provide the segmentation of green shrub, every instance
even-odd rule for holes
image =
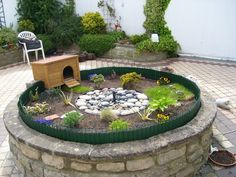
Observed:
[[[52,53],[56,50],[56,46],[54,41],[53,40],[51,35],[42,34],[38,34],[37,37],[38,39],[42,40],[45,53],[47,54],[51,54]]]
[[[163,97],[169,97],[175,99],[176,99],[179,101],[185,100],[189,100],[193,98],[194,98],[194,94],[190,91],[184,87],[184,86],[177,83],[173,83],[175,84],[165,85],[163,85],[154,87],[146,88],[144,91],[144,92],[148,97],[151,100],[158,100],[162,98]]]
[[[136,45],[136,50],[140,53],[144,52],[157,53],[158,43],[155,43],[150,40],[152,39],[147,39],[143,41],[142,41]]]
[[[56,44],[61,47],[68,46],[79,40],[83,33],[83,29],[81,21],[81,18],[78,16],[72,16],[70,17],[65,19],[58,25],[53,34],[53,38]]]
[[[105,80],[105,79],[103,75],[101,74],[97,75],[94,75],[91,79],[91,81],[95,84],[95,88],[100,89],[101,84],[106,81]]]
[[[37,33],[47,33],[48,31],[47,26],[48,28],[48,21],[53,21],[57,23],[62,19],[62,12],[63,4],[57,0],[39,0],[35,1],[25,0],[17,0],[17,13],[19,17],[19,21],[27,19],[33,22],[34,24],[36,34]]]
[[[109,108],[106,108],[102,110],[100,114],[100,119],[105,122],[111,122],[117,119],[118,118],[116,114]]]
[[[85,14],[82,18],[82,22],[85,32],[89,34],[95,34],[104,33],[106,29],[106,25],[103,18],[98,12],[94,13],[92,12],[88,12],[90,13],[85,13]]]
[[[40,103],[37,103],[33,106],[29,106],[25,107],[27,113],[31,115],[36,115],[45,113],[49,112],[51,108],[50,108],[48,103],[44,102]]]
[[[17,41],[17,35],[15,31],[10,28],[2,28],[4,29],[0,29],[0,47],[6,45],[10,44],[14,44],[15,45]]]
[[[125,32],[124,31],[118,32],[120,31],[114,31],[106,33],[113,37],[116,42],[125,38],[126,36]]]
[[[161,52],[165,52],[169,54],[170,55],[176,54],[177,51],[179,47],[179,44],[174,39],[171,35],[168,35],[160,37],[160,40],[157,47],[157,51]]]
[[[109,125],[109,129],[115,131],[125,130],[128,129],[130,124],[126,121],[124,120],[119,119],[117,120],[112,121]]]
[[[173,98],[169,97],[163,97],[157,100],[153,100],[149,103],[149,107],[153,110],[161,110],[162,112],[166,110],[164,109],[167,109],[169,106],[174,105],[177,103],[177,100]]]
[[[114,47],[114,43],[116,42],[112,36],[108,35],[84,35],[80,38],[79,43],[79,45],[82,51],[86,51],[90,53],[95,53],[96,56],[101,56],[107,52],[109,50]]]
[[[19,24],[18,28],[18,32],[25,31],[29,31],[33,32],[35,29],[33,22],[28,19],[24,20],[19,21],[18,26]]]
[[[135,84],[139,82],[140,82],[141,78],[141,74],[137,74],[136,72],[130,72],[132,73],[127,73],[121,76],[120,78],[121,82],[121,86],[125,89],[133,89],[135,88]]]
[[[67,113],[66,113],[63,120],[64,124],[69,127],[73,127],[78,124],[79,124],[79,123],[83,118],[82,114],[80,112],[76,111],[72,111]]]
[[[149,36],[147,34],[144,34],[140,35],[133,35],[129,37],[130,40],[132,44],[136,44],[148,39],[149,39]]]
[[[65,85],[63,87],[62,85],[62,90],[65,91],[71,91],[77,93],[83,94],[88,92],[94,89],[90,88],[92,87],[82,86],[83,85],[76,86],[72,88],[70,88]]]
[[[38,101],[39,99],[38,87],[37,87],[34,92],[34,94],[32,90],[29,92],[29,96],[30,100],[34,102],[34,101]]]

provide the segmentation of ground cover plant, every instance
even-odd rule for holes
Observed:
[[[170,79],[165,77],[160,77],[159,80],[152,80],[145,78],[140,73],[131,72],[123,75],[116,75],[116,77],[107,76],[103,78],[99,89],[94,85],[93,78],[96,76],[102,76],[98,73],[91,73],[86,77],[89,79],[81,81],[81,85],[71,89],[65,86],[47,90],[39,94],[39,99],[35,101],[31,100],[25,107],[26,111],[31,115],[36,122],[58,127],[67,127],[89,131],[96,132],[105,131],[117,131],[144,127],[156,124],[160,124],[177,118],[178,115],[190,109],[195,102],[194,94],[183,86],[177,83],[172,83]],[[91,103],[91,110],[93,111],[93,107],[98,103],[96,98],[101,97],[107,97],[100,94],[100,91],[110,88],[119,88],[119,91],[122,95],[123,91],[122,87],[124,84],[124,80],[121,80],[122,76],[126,78],[125,81],[129,81],[136,83],[126,95],[130,95],[132,93],[132,89],[136,89],[138,95],[145,98],[145,95],[141,95],[144,93],[148,96],[149,101],[144,108],[135,113],[131,113],[124,115],[117,114],[117,111],[105,106],[103,108],[100,113],[88,112],[86,106],[83,102],[84,99]],[[122,103],[132,110],[136,110],[135,105],[141,104],[133,98],[129,98],[134,100],[133,106],[129,106],[130,103]],[[56,120],[50,120],[50,122],[42,120],[43,117],[50,117],[50,115],[57,115]],[[92,99],[87,98],[93,94],[97,95]],[[115,99],[113,97],[107,96],[108,99]],[[32,94],[36,94],[36,89]],[[79,102],[75,101],[81,98]],[[105,105],[106,101],[104,101],[103,105]]]

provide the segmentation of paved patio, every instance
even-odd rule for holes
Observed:
[[[94,61],[88,61],[81,64],[81,69],[86,69],[107,66],[133,66],[157,69],[163,66],[169,66],[175,69],[175,73],[186,76],[191,75],[197,80],[198,84],[203,91],[203,92],[207,92],[214,98],[229,98],[231,103],[231,110],[226,110],[218,109],[217,117],[214,123],[214,130],[213,128],[214,137],[218,142],[214,141],[217,146],[227,149],[233,153],[236,153],[236,76],[236,63],[230,62],[209,61],[205,60],[180,58],[176,58],[154,63],[140,63],[124,60],[98,59]],[[25,89],[25,83],[30,82],[33,78],[30,66],[24,64],[0,70],[0,114],[0,128],[1,132],[0,137],[0,177],[20,177],[22,176],[15,167],[9,151],[7,131],[5,130],[2,119],[4,110],[7,105],[14,97]],[[232,168],[220,168],[215,166],[208,162],[200,171],[197,175],[199,177],[211,177],[215,176],[222,177],[236,177],[236,167]]]

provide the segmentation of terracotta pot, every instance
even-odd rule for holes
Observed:
[[[226,150],[219,150],[215,153],[220,153],[224,152],[225,154],[225,151],[228,155],[229,156],[234,158],[235,160],[233,163],[229,164],[224,164],[220,162],[218,162],[212,159],[211,155],[209,155],[209,159],[215,164],[221,166],[227,167],[234,166],[236,163],[236,158],[235,154],[233,154]]]

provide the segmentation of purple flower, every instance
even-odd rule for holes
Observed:
[[[53,121],[52,120],[38,119],[39,120],[35,120],[33,121],[41,124],[50,125],[54,124],[53,123]]]
[[[94,74],[89,74],[88,76],[88,80],[91,80],[94,76],[98,75],[96,74],[92,73]]]

